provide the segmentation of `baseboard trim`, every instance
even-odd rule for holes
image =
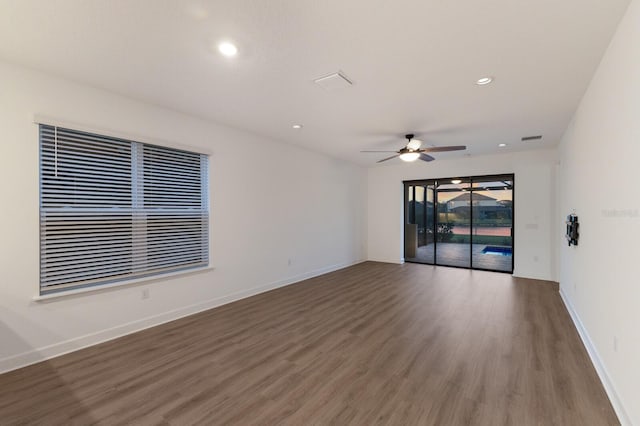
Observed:
[[[353,262],[333,265],[290,277],[263,285],[176,309],[162,313],[68,340],[0,359],[0,374],[21,368],[115,339],[140,331],[224,305],[239,300],[315,277],[361,263],[366,260],[360,260]]]
[[[581,320],[570,301],[560,286],[559,294],[574,324],[601,381],[605,390],[622,426],[631,426],[632,424],[616,391],[612,381],[601,359],[595,346]]]
[[[404,258],[393,259],[381,258],[370,257],[368,260],[369,261],[382,263],[397,264],[404,264],[405,262]]]

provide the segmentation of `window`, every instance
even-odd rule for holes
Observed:
[[[84,287],[101,285],[208,265],[208,160],[207,155],[40,124],[40,295]]]

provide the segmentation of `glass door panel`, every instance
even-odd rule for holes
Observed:
[[[405,236],[405,260],[414,262],[434,264],[434,196],[434,184],[425,183],[406,185],[405,190],[406,207]]]
[[[471,195],[472,199],[472,267],[479,269],[512,272],[513,268],[513,181],[511,177],[505,178],[474,178]]]
[[[456,179],[454,184],[451,180],[439,180],[436,189],[437,210],[436,239],[436,264],[446,266],[471,267],[471,252],[470,239],[471,229],[470,225],[471,213],[471,186],[469,180]]]

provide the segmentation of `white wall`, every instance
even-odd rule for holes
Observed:
[[[515,212],[514,275],[524,277],[549,280],[556,280],[555,255],[555,238],[552,234],[558,230],[552,223],[552,216],[555,209],[555,172],[556,154],[554,150],[541,150],[507,154],[472,157],[454,160],[440,159],[429,163],[421,162],[396,164],[369,169],[368,180],[368,255],[371,260],[399,263],[403,257],[403,180],[424,179],[508,173],[515,173],[515,188],[514,205]]]
[[[192,117],[28,70],[0,63],[0,189],[2,204],[0,214],[0,372],[28,363],[281,285],[366,259],[366,171],[356,166],[315,153],[279,143]],[[38,294],[39,270],[38,164],[38,128],[33,122],[34,114],[42,114],[96,128],[161,139],[211,150],[211,247],[214,270],[155,282],[44,302],[33,302],[32,297]],[[141,300],[142,288],[150,289],[150,299]]]
[[[640,18],[640,2],[635,0],[630,5],[560,145],[559,192],[560,215],[576,212],[580,221],[580,246],[569,248],[564,242],[560,242],[560,280],[561,292],[574,317],[623,423],[640,425],[640,284],[638,278],[640,227],[640,180],[638,176],[640,153]]]

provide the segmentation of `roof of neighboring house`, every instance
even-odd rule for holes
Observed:
[[[478,193],[474,193],[473,196],[473,201],[497,201],[497,200],[491,197],[483,195]],[[454,201],[465,201],[469,202],[471,198],[471,194],[470,192],[466,192],[450,200],[449,201],[449,202]]]

